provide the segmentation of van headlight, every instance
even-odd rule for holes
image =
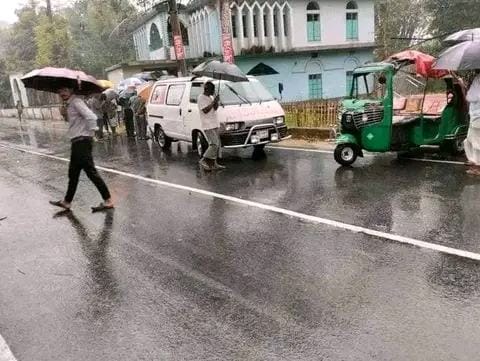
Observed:
[[[226,123],[225,126],[225,130],[228,131],[235,131],[241,129],[242,125],[242,123],[240,122],[235,122],[231,123]]]
[[[278,116],[280,117],[275,117],[274,120],[274,124],[277,125],[283,125],[285,122],[285,117],[283,116]]]

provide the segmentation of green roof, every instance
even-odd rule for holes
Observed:
[[[365,73],[376,72],[392,70],[394,69],[394,65],[390,63],[381,62],[379,63],[374,63],[366,64],[362,66],[358,67],[354,70],[354,73]]]

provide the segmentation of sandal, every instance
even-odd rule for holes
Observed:
[[[71,210],[70,207],[66,206],[63,201],[50,201],[49,203],[54,206],[62,208],[65,210],[69,211]]]
[[[100,212],[102,211],[115,209],[113,205],[109,206],[104,203],[99,204],[101,205],[95,207],[91,207],[92,211],[92,213]]]

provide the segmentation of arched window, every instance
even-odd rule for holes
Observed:
[[[180,21],[181,35],[182,35],[183,45],[188,47],[189,43],[188,30],[183,23],[183,22]],[[167,30],[169,39],[170,46],[173,46],[173,34],[172,27],[170,23],[170,17],[168,20]]]
[[[356,1],[348,1],[346,8],[346,41],[354,41],[358,40],[358,7]]]
[[[321,36],[320,13],[320,7],[317,1],[313,1],[308,3],[307,8],[307,38],[309,42],[317,41],[321,41]]]
[[[150,28],[150,50],[153,51],[157,50],[163,47],[163,41],[160,35],[157,25],[153,23]]]

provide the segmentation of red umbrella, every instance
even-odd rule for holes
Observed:
[[[435,65],[436,58],[427,54],[418,51],[412,50],[407,50],[393,55],[386,61],[408,62],[416,65],[416,74],[425,78],[441,78],[449,74],[449,72],[445,70],[441,70],[433,69],[434,63]]]
[[[47,67],[42,69],[36,69],[22,77],[22,80],[26,88],[31,88],[37,90],[57,93],[59,89],[66,87],[74,89],[76,94],[87,95],[104,92],[105,88],[93,77],[81,71],[64,68]]]

